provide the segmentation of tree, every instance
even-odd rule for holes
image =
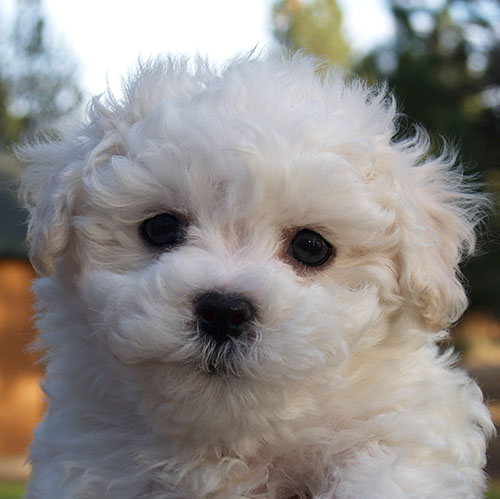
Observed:
[[[39,127],[49,123],[78,105],[81,95],[76,79],[76,65],[67,52],[61,46],[51,41],[40,0],[17,0],[15,16],[7,22],[5,16],[0,17],[3,24],[0,28],[0,55],[2,62],[0,69],[0,212],[2,216],[0,240],[0,256],[26,256],[24,219],[26,215],[17,202],[14,186],[20,167],[2,150],[19,140],[24,132],[30,132]]]
[[[500,46],[500,34],[496,25],[500,20],[500,3],[496,0],[447,0],[438,4],[422,0],[391,0],[390,4],[397,28],[395,40],[386,46],[374,49],[357,67],[357,71],[378,80],[385,79],[398,96],[404,112],[436,134],[443,134],[461,144],[463,159],[471,170],[480,169],[484,173],[499,168],[500,142],[497,137],[500,130],[500,71],[498,53]]]
[[[0,80],[0,148],[16,140],[20,135],[25,126],[24,121],[20,118],[12,115],[9,109],[9,98],[5,82]]]
[[[500,60],[500,0],[445,0],[439,3],[422,0],[391,0],[390,4],[396,27],[396,36],[388,45],[376,48],[361,61],[356,70],[374,80],[387,80],[390,87],[398,97],[403,112],[412,118],[406,118],[406,129],[412,120],[421,123],[435,136],[442,136],[460,146],[461,160],[468,174],[479,174],[497,203],[500,192]],[[469,286],[473,306],[485,308],[498,313],[500,309],[500,290],[498,286],[500,271],[500,218],[496,209],[485,225],[482,240],[482,254],[468,263],[464,269]],[[436,148],[441,146],[441,140],[435,139]]]
[[[48,30],[42,7],[41,0],[17,0],[14,18],[9,26],[3,26],[3,34],[0,40],[0,54],[2,58],[2,65],[0,69],[0,145],[5,146],[18,139],[23,131],[32,130],[55,119],[76,107],[81,99],[81,93],[76,79],[77,67],[72,58],[62,46],[53,41]]]
[[[300,49],[307,53],[322,57],[333,64],[347,65],[349,57],[349,48],[342,34],[342,14],[335,0],[317,0],[302,2],[298,0],[280,0],[273,6],[273,16],[274,34],[278,41],[294,50]]]

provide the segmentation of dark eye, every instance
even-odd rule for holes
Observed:
[[[330,258],[334,252],[334,249],[330,243],[317,233],[311,230],[303,229],[298,232],[293,239],[290,245],[289,251],[295,260],[308,266],[316,267],[325,264]]]
[[[146,220],[141,224],[140,231],[142,238],[150,245],[162,247],[171,247],[182,243],[185,236],[185,228],[178,218],[170,214],[160,214]]]

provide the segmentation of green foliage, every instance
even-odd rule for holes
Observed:
[[[486,494],[486,495],[485,499],[500,499],[500,486],[498,486],[492,485]]]
[[[17,258],[23,258],[27,257],[27,247],[24,242],[26,235],[26,226],[27,214],[17,201],[17,184],[21,169],[20,165],[10,156],[0,153],[0,212],[2,216],[0,224],[0,258],[10,257]]]
[[[59,45],[53,42],[47,26],[40,0],[15,0],[15,14],[9,18],[0,14],[0,54],[2,62],[0,66],[0,212],[2,216],[0,227],[0,257],[26,257],[27,250],[24,244],[26,214],[18,204],[16,192],[16,182],[20,167],[5,152],[12,144],[20,140],[24,133],[48,126],[53,121],[79,104],[81,95],[76,79],[76,66],[67,52]],[[0,3],[0,13],[5,13]]]
[[[6,483],[4,484],[0,484],[0,499],[22,499],[26,487],[24,483]]]
[[[0,80],[0,146],[11,143],[17,139],[26,126],[24,121],[22,118],[14,116],[10,113],[8,107],[9,97],[7,92],[5,83]]]
[[[462,148],[462,159],[471,172],[477,169],[484,171],[499,168],[500,142],[497,137],[500,130],[500,42],[500,33],[495,26],[500,20],[500,3],[495,0],[482,0],[475,2],[460,0],[447,0],[439,3],[422,0],[391,0],[390,4],[396,24],[396,38],[388,46],[375,48],[357,67],[356,71],[369,76],[376,80],[385,79],[398,96],[404,112],[417,121],[423,123],[433,134],[442,134],[460,144]]]
[[[18,140],[23,133],[47,125],[79,104],[82,95],[76,80],[76,65],[68,53],[60,44],[56,44],[48,31],[42,7],[41,0],[17,0],[15,4],[16,12],[13,18],[5,21],[0,34],[0,54],[2,61],[0,68],[0,146],[5,147]]]
[[[349,57],[349,47],[344,39],[341,31],[342,25],[342,14],[335,0],[317,0],[302,2],[298,0],[280,0],[274,4],[273,11],[274,34],[279,41],[294,50],[300,49],[307,53],[322,57],[333,64],[346,65]]]

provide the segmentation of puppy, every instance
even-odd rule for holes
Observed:
[[[35,283],[40,350],[45,351],[47,414],[37,430],[30,457],[33,472],[27,499],[108,498],[437,499],[480,498],[484,489],[485,445],[494,430],[478,386],[457,367],[452,352],[441,353],[437,343],[446,336],[445,329],[462,315],[467,303],[457,266],[474,249],[474,229],[482,215],[482,198],[464,183],[451,149],[433,157],[423,130],[396,141],[397,113],[393,97],[356,79],[345,81],[339,72],[319,71],[315,61],[305,56],[274,56],[265,59],[239,58],[220,70],[203,61],[163,58],[144,64],[125,86],[123,98],[93,99],[87,121],[51,140],[18,149],[27,166],[21,190],[30,213],[31,260],[41,277]]]

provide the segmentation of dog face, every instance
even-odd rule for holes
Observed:
[[[203,438],[231,440],[260,434],[268,428],[322,414],[326,388],[342,382],[343,370],[351,358],[374,347],[391,334],[393,321],[405,321],[405,330],[416,328],[437,331],[463,312],[465,297],[455,272],[462,253],[473,246],[473,228],[478,218],[471,208],[475,196],[460,190],[449,158],[425,158],[428,146],[422,134],[399,143],[393,142],[395,109],[392,100],[356,81],[345,83],[339,74],[318,75],[311,59],[300,58],[236,61],[221,74],[200,64],[195,72],[179,61],[160,61],[147,66],[130,82],[123,101],[94,102],[87,125],[56,142],[26,148],[21,153],[30,164],[24,179],[24,194],[31,211],[32,258],[39,271],[53,279],[70,274],[71,288],[89,326],[88,338],[95,349],[108,355],[107,363],[136,385],[157,429],[195,434],[194,427],[203,421]]]

